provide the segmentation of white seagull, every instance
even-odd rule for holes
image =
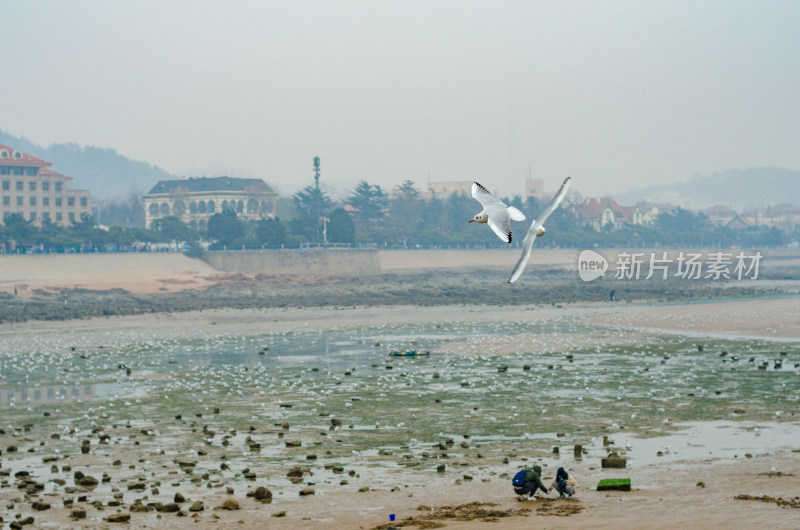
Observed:
[[[507,282],[513,283],[520,277],[528,262],[535,239],[545,234],[544,222],[560,204],[564,198],[568,190],[571,177],[567,177],[551,202],[541,214],[538,218],[533,220],[523,241],[523,250],[522,255]]]
[[[483,207],[482,211],[476,215],[469,222],[487,223],[499,238],[505,242],[510,243],[512,239],[510,224],[510,220],[520,221],[524,221],[526,218],[524,214],[516,208],[512,206],[508,206],[491,194],[487,189],[477,182],[473,182],[471,189],[471,193],[472,197],[479,201]]]

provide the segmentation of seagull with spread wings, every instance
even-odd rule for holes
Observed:
[[[544,222],[560,204],[566,195],[570,183],[571,177],[567,177],[550,203],[540,215],[535,219],[532,222],[523,241],[523,250],[522,255],[507,282],[513,283],[520,277],[528,262],[531,253],[532,247],[537,237],[543,236],[545,233]]]
[[[512,239],[510,220],[523,221],[526,219],[525,215],[515,207],[507,205],[495,197],[483,186],[477,182],[473,182],[471,189],[471,193],[472,197],[479,201],[483,207],[482,211],[474,216],[469,222],[488,223],[489,226],[499,238],[505,242],[510,243]]]

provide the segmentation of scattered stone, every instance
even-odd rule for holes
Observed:
[[[33,510],[38,511],[43,511],[48,510],[52,507],[49,503],[37,501],[34,501],[31,506]]]
[[[235,499],[229,498],[222,504],[220,508],[226,510],[232,511],[237,510],[240,508],[239,503]]]
[[[310,488],[311,487],[307,487],[301,490],[300,489],[299,495],[302,496],[314,495],[315,493],[314,489]]]
[[[270,490],[262,486],[257,488],[253,493],[254,499],[265,503],[270,503],[272,500],[272,494]]]
[[[131,517],[129,513],[117,513],[109,516],[105,519],[107,522],[116,523],[129,522]]]
[[[185,498],[184,497],[181,493],[177,492],[176,492],[174,496],[174,502],[177,503],[181,503],[185,502]]]
[[[190,506],[189,511],[192,512],[197,512],[202,511],[204,510],[204,506],[202,501],[196,501]]]
[[[96,478],[89,476],[84,476],[81,478],[76,480],[76,484],[80,486],[85,487],[91,488],[97,486],[99,482]]]
[[[160,512],[171,513],[177,512],[181,509],[180,508],[177,503],[168,503],[163,505],[162,506]]]
[[[620,456],[616,453],[612,453],[607,457],[601,459],[601,468],[626,468],[626,459]]]
[[[82,519],[86,518],[86,513],[85,509],[81,508],[76,508],[71,511],[71,517],[74,519]]]
[[[299,466],[293,466],[287,474],[287,477],[302,477],[304,472],[303,468]]]

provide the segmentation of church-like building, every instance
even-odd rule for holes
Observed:
[[[211,216],[226,209],[233,209],[239,217],[245,220],[254,220],[270,218],[276,216],[277,194],[263,180],[251,178],[238,178],[227,176],[193,177],[176,180],[159,181],[144,198],[146,228],[152,228],[153,221],[170,216],[175,216],[194,230],[204,231]]]
[[[90,192],[86,190],[69,190],[68,185],[72,178],[48,169],[52,164],[0,143],[0,214],[3,223],[12,214],[21,214],[24,218],[39,227],[47,221],[60,226],[68,226],[81,220],[81,215],[85,213],[91,216],[92,204]]]

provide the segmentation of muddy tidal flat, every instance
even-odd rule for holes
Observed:
[[[796,520],[800,485],[800,336],[800,301],[793,297],[750,299],[687,305],[663,303],[610,305],[597,303],[482,308],[478,306],[234,309],[8,324],[0,332],[0,511],[5,528],[106,528],[121,523],[136,528],[173,528],[183,516],[196,528],[226,527],[237,522],[252,526],[317,528],[480,527],[490,520],[499,528],[529,522],[554,527],[590,527],[632,524],[645,514],[656,528],[685,518],[714,526],[769,519],[775,527],[791,528]],[[568,468],[580,485],[574,499],[517,500],[510,488],[510,475],[535,463],[541,465],[548,485],[559,465]],[[599,492],[594,488],[601,478],[631,477],[632,492]],[[614,452],[626,459],[626,468],[602,469],[600,460]],[[391,350],[430,351],[430,356],[392,357]],[[751,315],[747,330],[735,324],[740,314]]]

